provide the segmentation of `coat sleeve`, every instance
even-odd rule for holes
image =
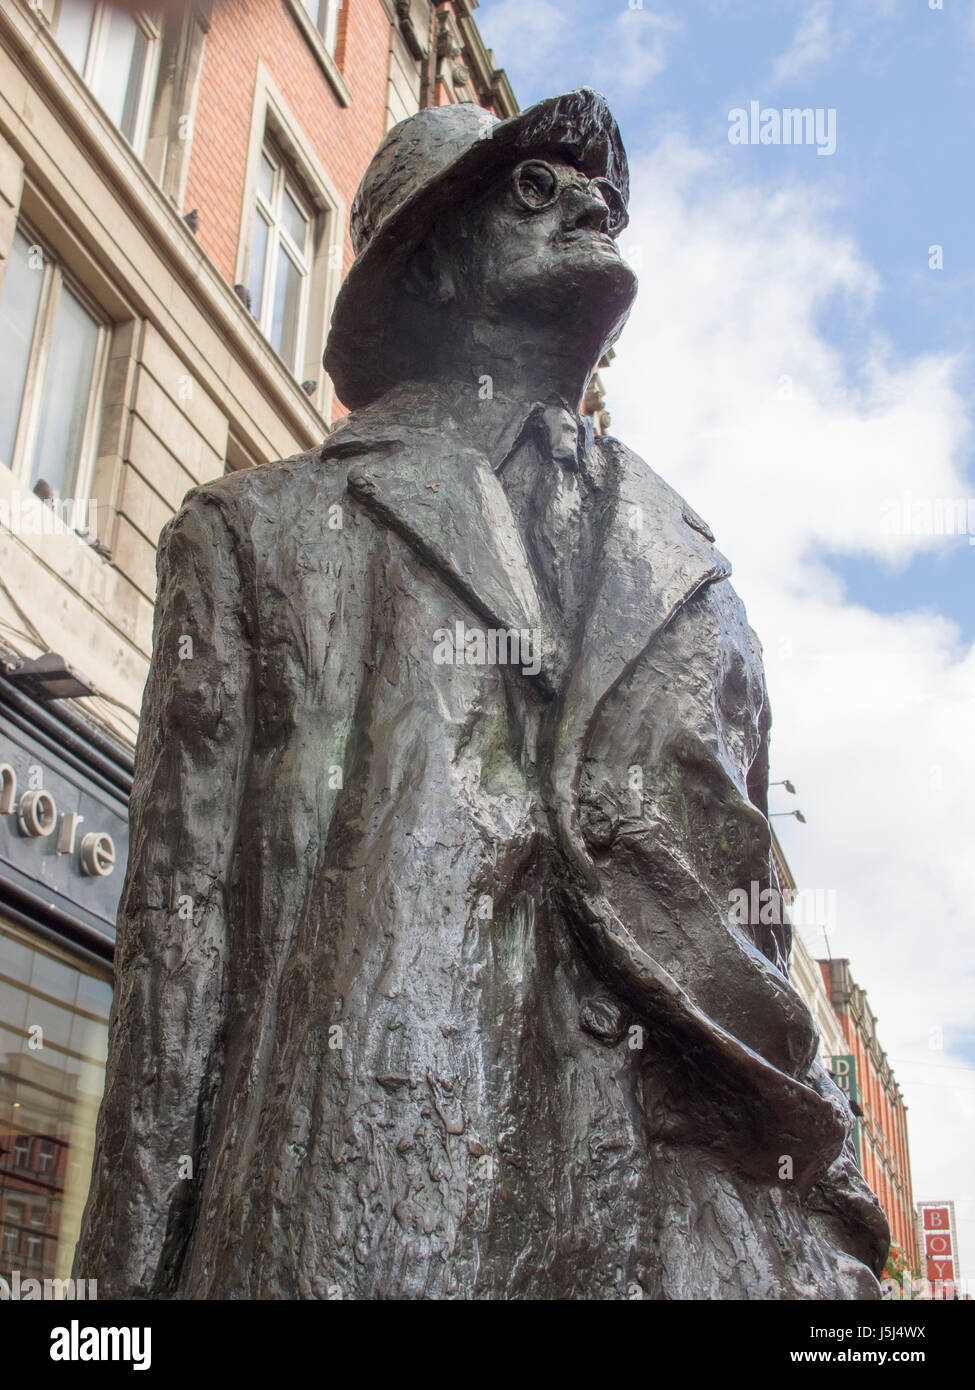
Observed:
[[[204,1176],[208,1130],[220,1079],[229,936],[228,910],[240,803],[250,738],[251,651],[241,612],[240,577],[230,530],[213,495],[197,490],[162,532],[157,561],[158,582],[152,659],[144,696],[130,811],[130,853],[117,924],[116,983],[110,1025],[106,1086],[97,1126],[93,1174],[75,1258],[76,1277],[97,1277],[100,1297],[159,1296],[174,1288],[196,1217],[197,1197]]]

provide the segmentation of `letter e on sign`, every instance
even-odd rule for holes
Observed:
[[[103,832],[89,833],[82,838],[80,848],[80,860],[82,872],[89,876],[109,876],[114,869],[116,856],[114,843],[110,835]]]

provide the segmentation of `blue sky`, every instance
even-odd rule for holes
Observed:
[[[945,0],[945,9],[931,10],[923,0],[844,0],[843,4],[684,0],[672,13],[648,0],[634,8],[608,0],[574,0],[534,4],[529,0],[482,0],[477,19],[523,106],[556,90],[594,84],[610,99],[632,161],[652,149],[664,131],[676,130],[725,157],[729,182],[743,177],[769,189],[793,182],[815,187],[835,202],[835,224],[851,235],[882,279],[869,326],[887,335],[893,353],[928,349],[959,354],[958,381],[975,393],[975,181],[971,175],[975,138],[975,4]],[[967,639],[975,638],[975,606],[972,596],[975,550],[962,537],[893,567],[869,557],[830,559],[852,598],[883,613],[931,605],[956,621]],[[753,100],[765,106],[836,109],[837,148],[830,157],[802,147],[729,147],[728,112]],[[864,323],[838,301],[822,306],[823,329],[841,351],[861,348]],[[618,24],[625,10],[633,48],[646,54],[646,77],[617,63]],[[929,246],[943,247],[943,269],[929,269]],[[969,496],[975,496],[971,448],[964,453]]]
[[[603,91],[617,116],[632,164],[632,222],[621,244],[640,276],[641,294],[605,378],[613,432],[643,455],[711,523],[763,645],[773,713],[772,778],[791,777],[800,795],[773,800],[773,810],[804,809],[807,825],[780,818],[775,824],[800,887],[835,891],[841,909],[830,945],[865,989],[908,1105],[915,1198],[957,1200],[963,1273],[975,1277],[975,949],[972,790],[975,785],[975,545],[915,523],[891,534],[882,521],[890,505],[975,499],[975,0],[946,0],[940,11],[919,0],[642,0],[481,0],[476,19],[522,104],[585,84]],[[754,100],[768,108],[835,108],[836,153],[818,156],[814,146],[732,145],[728,112]],[[942,246],[943,269],[928,267],[932,245]]]

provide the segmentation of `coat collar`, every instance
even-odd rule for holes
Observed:
[[[375,516],[400,534],[493,627],[534,631],[543,627],[542,609],[525,548],[498,473],[538,408],[495,396],[481,400],[477,381],[434,385],[402,384],[377,403],[343,419],[323,445],[322,459],[349,461],[348,488]],[[595,440],[606,467],[606,491],[619,499],[603,521],[593,604],[565,700],[565,734],[571,746],[582,740],[597,705],[620,680],[682,604],[705,585],[730,574],[728,562],[714,549],[707,525],[645,463],[612,438]]]
[[[496,470],[515,444],[535,409],[493,399],[479,401],[476,386],[399,386],[374,405],[346,418],[324,442],[322,459],[349,459],[348,488],[369,510],[403,537],[493,627],[534,631],[542,627],[542,609],[522,539]]]

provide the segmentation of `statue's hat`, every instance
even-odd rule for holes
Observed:
[[[607,177],[628,200],[628,166],[619,131],[604,98],[588,87],[542,101],[505,121],[473,103],[426,108],[397,124],[386,135],[365,172],[354,199],[350,219],[350,233],[356,256],[337,298],[324,359],[340,400],[352,410],[370,403],[401,378],[402,344],[389,343],[390,298],[409,258],[438,220],[489,180],[493,172],[536,154],[560,155],[590,177]]]

